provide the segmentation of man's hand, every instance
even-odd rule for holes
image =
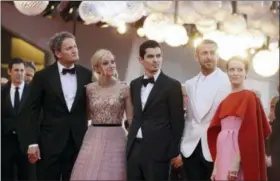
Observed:
[[[40,150],[38,146],[29,146],[27,153],[28,155],[28,159],[31,164],[32,164],[36,163],[40,158],[41,160],[40,154]]]
[[[1,85],[5,85],[8,81],[8,79],[3,77],[1,77]]]
[[[178,168],[182,166],[183,164],[182,158],[180,154],[178,156],[172,159],[171,160],[171,164],[176,168]]]

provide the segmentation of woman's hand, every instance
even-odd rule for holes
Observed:
[[[228,174],[228,181],[236,181],[238,178],[238,171],[229,171]]]
[[[211,178],[211,181],[215,181],[215,173],[212,173],[210,180]]]

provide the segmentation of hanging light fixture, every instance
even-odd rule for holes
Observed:
[[[49,3],[49,1],[14,1],[15,8],[23,14],[29,16],[35,16],[41,14],[47,7]]]
[[[88,1],[82,1],[80,5],[79,6],[78,10],[80,18],[85,22],[88,24],[93,24],[99,22],[102,18],[98,13],[95,5],[94,2]]]
[[[275,74],[279,69],[279,49],[272,51],[266,50],[262,50],[257,53],[254,57],[252,61],[253,65],[253,67],[256,73],[264,77],[269,77]]]
[[[146,37],[149,39],[154,40],[158,42],[164,42],[164,33],[166,28],[171,21],[169,17],[161,13],[153,13],[149,15],[148,16],[144,21],[143,26],[145,33]]]
[[[188,43],[189,38],[188,37],[186,29],[183,25],[178,24],[178,1],[175,0],[174,3],[175,8],[174,15],[174,23],[171,23],[166,26],[165,35],[164,33],[165,42],[169,45],[173,47],[177,47]]]

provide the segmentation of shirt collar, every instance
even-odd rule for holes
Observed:
[[[75,67],[74,63],[71,67],[67,68],[60,63],[61,62],[57,61],[59,73],[62,73],[62,70],[65,69],[71,69]]]
[[[20,91],[21,90],[24,88],[25,82],[23,80],[22,83],[18,86]],[[11,87],[12,89],[16,89],[16,86],[12,83],[11,82]]]
[[[206,76],[204,75],[200,72],[199,75],[201,78],[206,79],[207,78],[208,79],[214,77],[219,70],[218,66],[213,72]]]
[[[159,74],[162,72],[160,70],[155,74],[154,74],[153,78],[154,76],[154,81],[156,81],[159,76]],[[144,72],[144,79],[145,79],[149,78]]]

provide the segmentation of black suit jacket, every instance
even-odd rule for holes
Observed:
[[[75,98],[71,110],[68,110],[64,96],[57,63],[54,64],[36,73],[33,79],[31,86],[30,95],[28,101],[28,109],[27,111],[29,119],[27,119],[29,127],[29,144],[39,143],[41,151],[47,154],[54,154],[61,153],[65,147],[70,135],[72,137],[78,150],[80,146],[87,128],[86,99],[85,86],[91,82],[92,73],[87,69],[78,65],[75,66],[77,79],[77,89]],[[36,126],[40,120],[40,133],[37,135]],[[43,114],[39,120],[39,117],[41,112]]]
[[[5,147],[11,140],[11,136],[13,133],[13,131],[15,131],[19,141],[21,150],[25,153],[26,153],[26,146],[28,139],[27,141],[26,132],[26,126],[25,121],[23,116],[24,110],[26,106],[26,102],[29,92],[29,87],[26,83],[24,86],[20,103],[19,110],[18,112],[15,111],[12,105],[10,94],[11,82],[9,82],[1,88],[1,133],[2,147]]]
[[[142,111],[141,96],[142,76],[132,81],[130,86],[132,102],[134,109],[134,116],[128,133],[127,152],[127,157],[129,157],[138,130],[141,126],[143,136],[144,152],[153,159],[161,161],[168,160],[179,155],[180,151],[180,143],[182,134],[184,127],[184,119],[183,100],[181,83],[167,76],[161,72],[155,83],[153,88],[150,93],[144,108]]]

